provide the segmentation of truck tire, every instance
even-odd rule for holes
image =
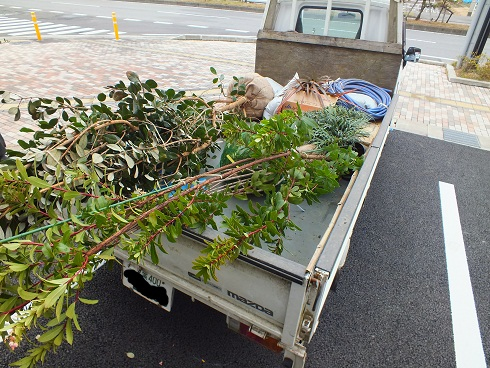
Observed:
[[[4,140],[1,134],[0,135],[0,160],[2,160],[6,158],[5,156],[6,152],[6,145]]]

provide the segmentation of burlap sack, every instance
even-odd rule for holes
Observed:
[[[242,106],[245,110],[247,117],[262,118],[266,106],[274,97],[274,91],[271,85],[266,78],[257,73],[253,73],[240,78],[239,79],[238,84],[243,84],[246,86],[245,91],[245,96],[248,100]],[[231,96],[232,89],[237,89],[236,81],[228,85],[227,96],[231,97],[235,97],[238,95]]]

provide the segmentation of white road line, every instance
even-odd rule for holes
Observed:
[[[74,26],[68,27],[64,25],[53,25],[51,26],[47,26],[43,28],[40,27],[41,34],[46,33],[65,30],[72,29],[73,27],[80,28],[76,26]],[[21,31],[15,31],[12,33],[7,33],[12,36],[16,36],[29,35],[35,33],[35,29],[30,29],[32,30],[25,31],[19,32]]]
[[[1,26],[0,24],[0,31],[4,32],[6,31],[20,29],[25,28],[29,28],[27,27],[33,28],[33,25],[28,23],[26,23],[21,25],[19,24],[11,26]]]
[[[422,33],[426,33],[447,35],[447,33],[437,32],[428,31],[416,30],[410,30],[410,32],[418,33],[418,32]],[[467,36],[463,35],[451,34],[451,37],[465,37]]]
[[[208,28],[207,26],[195,25],[187,25],[188,27],[197,28]]]
[[[243,30],[230,29],[226,29],[224,30],[232,32],[245,33],[249,33],[249,31]]]
[[[18,20],[14,21],[0,22],[0,27],[4,28],[5,27],[16,27],[25,24],[32,24],[32,22],[30,22],[27,20]]]
[[[71,5],[78,6],[93,7],[98,8],[101,6],[94,5],[80,4],[64,2],[53,2],[51,3],[56,4]]]
[[[437,42],[424,40],[416,39],[407,39],[407,41],[423,42],[428,43],[434,44]]]
[[[22,32],[26,31],[30,31],[34,32],[34,27],[32,26],[28,27],[26,27],[15,29],[0,29],[0,33],[3,34],[7,34],[11,35],[11,33]]]
[[[51,13],[60,14],[64,14],[64,12],[62,11],[48,11]]]
[[[225,19],[229,19],[228,17],[216,16],[206,15],[198,14],[184,13],[176,12],[158,11],[158,13],[169,14],[175,15],[190,16],[208,18],[212,18]]]
[[[73,13],[73,15],[80,16],[87,16],[87,14],[79,13]]]
[[[171,22],[156,21],[152,23],[157,24],[161,24],[170,25],[174,23]]]
[[[75,33],[79,33],[85,31],[90,31],[95,29],[93,28],[77,28],[79,29],[74,29],[66,31],[52,32],[46,32],[47,34],[54,35],[62,35]]]
[[[24,24],[32,24],[32,21],[22,20],[13,20],[11,21],[0,21],[0,27],[8,26],[12,26]]]
[[[56,24],[50,23],[48,24],[50,25],[46,24],[39,25],[39,29],[42,30],[56,28],[63,28],[68,27],[64,24]]]
[[[33,24],[25,23],[24,25],[6,26],[0,26],[0,31],[4,32],[9,31],[15,31],[17,30],[30,28],[34,29],[34,28]],[[54,23],[47,22],[45,23],[38,23],[38,25],[41,29],[41,26],[46,25],[50,25]]]
[[[456,361],[456,367],[461,368],[467,367],[476,368],[486,368],[485,355],[483,349],[480,331],[466,255],[454,185],[443,182],[439,182],[440,197],[447,266],[452,320]]]
[[[5,17],[1,18],[0,17],[0,21],[3,23],[15,22],[19,22],[22,21],[26,22],[29,20],[15,18]]]
[[[139,22],[142,20],[136,19],[126,18],[122,20],[129,21]]]
[[[22,9],[22,7],[14,6],[10,6],[11,9]]]
[[[101,15],[95,17],[99,18],[108,19],[112,19],[112,17],[110,16],[99,16]]]
[[[447,60],[453,62],[451,61],[456,61],[456,59],[446,58],[437,56],[425,55],[424,53],[423,57],[424,59],[427,58],[434,59]]]
[[[40,9],[28,9],[28,11],[43,11]]]
[[[95,34],[106,33],[110,31],[108,30],[96,30],[87,32],[82,32],[79,34],[87,35],[91,35]]]
[[[43,33],[51,34],[67,30],[75,29],[77,30],[82,28],[78,26],[65,26],[67,27],[62,27],[59,29],[53,29],[45,30],[45,32]]]
[[[6,25],[18,23],[31,23],[32,25],[32,21],[31,20],[12,18],[8,18],[10,19],[0,19],[0,25]]]

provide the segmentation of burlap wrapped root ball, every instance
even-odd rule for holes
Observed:
[[[238,88],[239,85],[245,85],[245,96],[247,100],[241,106],[245,111],[246,117],[257,118],[262,118],[266,106],[274,97],[274,91],[268,80],[264,77],[257,73],[252,73],[239,78],[238,82],[230,83],[227,90],[227,97],[235,97],[238,95],[232,95],[232,91]]]

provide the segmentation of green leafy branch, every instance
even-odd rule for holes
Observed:
[[[165,253],[165,243],[177,242],[184,229],[200,231],[210,226],[222,233],[203,248],[203,255],[194,261],[193,267],[205,281],[218,277],[217,270],[253,248],[265,246],[272,252],[281,254],[288,231],[300,230],[289,218],[290,205],[318,201],[320,196],[338,186],[339,175],[347,168],[354,169],[351,158],[358,155],[337,146],[314,157],[298,149],[309,141],[316,123],[308,117],[289,111],[260,122],[252,122],[230,113],[216,113],[212,103],[171,90],[160,90],[154,81],[141,82],[136,74],[128,72],[129,86],[121,82],[108,88],[110,93],[98,95],[99,103],[87,107],[78,99],[74,108],[63,98],[55,108],[45,99],[34,100],[29,111],[40,127],[31,141],[21,143],[24,151],[9,151],[10,160],[4,163],[0,178],[0,268],[0,329],[8,346],[13,350],[25,339],[36,346],[14,365],[30,367],[45,359],[47,351],[54,350],[64,342],[73,343],[73,328],[81,330],[76,311],[78,303],[95,303],[82,297],[85,284],[91,280],[102,262],[115,260],[113,253],[116,245],[125,250],[132,261],[140,262],[146,259],[156,264]],[[246,155],[220,167],[210,167],[207,161],[215,155],[219,137],[235,145]],[[244,207],[239,205],[226,217],[223,212],[232,196],[246,201]],[[36,340],[29,340],[27,332],[34,327],[43,331]],[[47,122],[43,116],[55,114],[50,107],[62,115]],[[248,194],[260,196],[259,202],[248,199]],[[104,103],[108,97],[115,102]]]

